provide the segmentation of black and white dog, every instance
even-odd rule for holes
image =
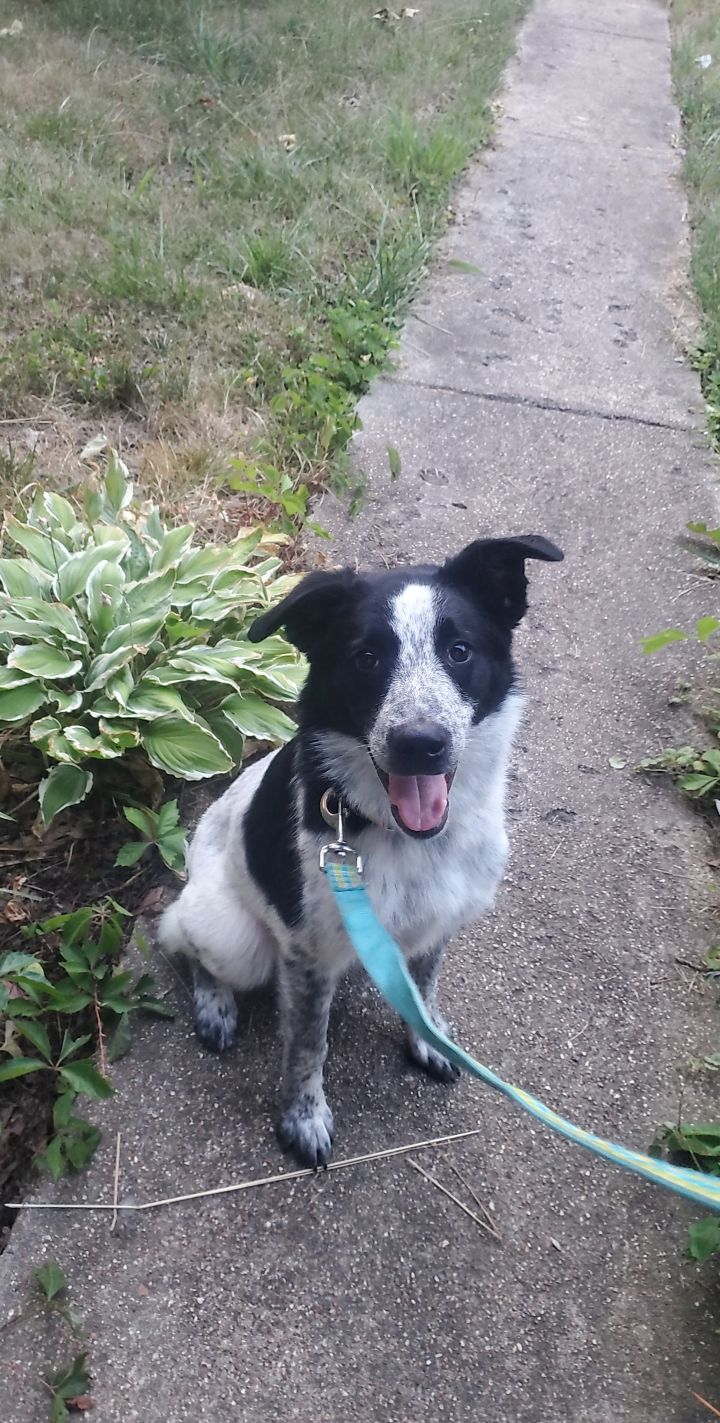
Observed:
[[[309,675],[300,699],[298,733],[290,743],[247,768],[201,819],[189,850],[189,882],[162,918],[159,938],[166,949],[186,955],[193,968],[196,1031],[205,1045],[219,1051],[233,1044],[238,1017],[234,995],[278,976],[284,1052],[284,1082],[278,1130],[280,1141],[306,1164],[324,1164],[330,1156],[334,1121],[322,1090],[328,1014],[336,983],[355,957],[318,861],[320,846],[334,837],[321,816],[320,799],[331,789],[346,809],[345,836],[363,856],[365,884],[376,916],[400,944],[436,1023],[445,1027],[436,1003],[438,973],[446,940],[489,908],[505,866],[504,797],[508,757],[520,709],[511,654],[512,631],[527,609],[525,559],[561,560],[562,552],[539,535],[475,541],[443,565],[358,574],[350,570],[310,573],[283,601],[256,619],[248,635],[256,643],[281,628],[310,661]],[[451,1065],[410,1031],[406,1045],[414,1062],[442,1081],[457,1075]]]

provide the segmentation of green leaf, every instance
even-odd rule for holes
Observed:
[[[720,1252],[720,1218],[714,1216],[705,1218],[690,1226],[689,1231],[688,1253],[694,1259],[702,1263],[708,1259],[713,1253]]]
[[[264,701],[261,697],[251,693],[231,695],[222,703],[221,710],[234,726],[246,736],[250,736],[257,740],[287,741],[296,733],[297,727],[284,712]]]
[[[189,524],[171,529],[164,537],[160,547],[151,560],[151,568],[153,572],[165,570],[172,565],[176,565],[189,548],[194,532],[194,526]]]
[[[181,826],[168,831],[158,839],[157,846],[163,860],[171,870],[182,873],[186,868],[187,838],[186,833]]]
[[[44,823],[47,827],[56,815],[66,808],[78,804],[87,796],[93,785],[93,774],[81,767],[68,764],[61,764],[53,767],[46,778],[40,783],[39,792],[40,809]]]
[[[177,800],[169,800],[162,805],[156,817],[156,834],[158,838],[166,834],[179,825],[179,809]]]
[[[128,477],[128,469],[115,451],[111,450],[103,484],[104,501],[106,510],[112,518],[116,518],[122,510],[131,502],[133,493],[133,486]]]
[[[241,684],[247,683],[254,691],[260,692],[274,700],[295,702],[301,690],[307,674],[307,667],[301,663],[289,660],[285,663],[275,662],[268,664],[263,663],[261,667],[255,666],[247,666],[239,676]]]
[[[31,723],[29,730],[29,739],[31,744],[39,746],[42,751],[47,751],[50,737],[61,730],[61,725],[57,718],[50,716],[46,716]]]
[[[135,842],[128,842],[119,849],[114,862],[115,867],[131,867],[135,865],[146,851],[150,848],[150,841],[137,841]]]
[[[685,631],[675,628],[669,628],[648,637],[643,640],[642,645],[642,650],[644,654],[649,655],[654,653],[672,643],[679,641],[686,640],[688,635]]]
[[[150,723],[144,733],[143,740],[144,748],[151,763],[159,769],[188,780],[197,780],[232,770],[233,762],[218,739],[201,721],[191,722],[174,717],[165,717]]]
[[[87,1393],[90,1381],[86,1366],[87,1353],[78,1354],[70,1367],[49,1372],[45,1375],[46,1381],[55,1395],[64,1400],[70,1400]]]
[[[627,763],[627,760],[621,756],[614,755],[609,758],[608,763],[613,770],[620,770],[626,767]]]
[[[164,687],[143,679],[137,685],[128,698],[127,711],[142,719],[154,720],[162,716],[175,715],[187,720],[192,720],[193,716],[179,692],[172,687]]]
[[[68,556],[68,551],[59,540],[50,538],[28,525],[23,524],[12,515],[5,515],[5,532],[11,541],[24,549],[43,570],[54,575]]]
[[[128,1014],[124,1013],[120,1018],[114,1031],[107,1042],[106,1057],[108,1062],[113,1063],[121,1059],[127,1052],[131,1044],[131,1028]]]
[[[482,275],[482,269],[467,260],[453,258],[448,261],[448,266],[459,272],[475,275]]]
[[[204,709],[203,718],[213,733],[218,738],[236,766],[240,766],[243,760],[244,750],[244,739],[242,735],[219,709]]]
[[[138,1005],[143,1011],[152,1015],[170,1019],[175,1018],[175,1012],[171,1005],[159,998],[143,996]]]
[[[117,754],[125,750],[130,749],[138,745],[140,741],[140,734],[137,728],[126,724],[118,723],[109,723],[101,717],[99,723],[102,745]]]
[[[53,1110],[53,1124],[56,1130],[60,1130],[68,1125],[76,1095],[72,1090],[68,1089],[60,1094],[56,1099]]]
[[[394,481],[398,479],[401,473],[401,459],[399,453],[395,447],[388,445],[387,450],[391,479]]]
[[[169,611],[175,578],[175,568],[170,568],[164,571],[154,573],[128,586],[123,601],[123,618],[129,622],[162,609],[165,615]]]
[[[0,726],[24,721],[48,701],[48,691],[36,681],[31,681],[9,690],[0,690]]]
[[[59,1074],[64,1083],[76,1092],[97,1099],[108,1099],[114,1092],[111,1084],[106,1078],[102,1076],[95,1064],[90,1058],[78,1061],[61,1066]]]
[[[115,615],[125,584],[125,574],[121,564],[102,561],[95,566],[87,580],[86,591],[89,622],[99,638],[104,638],[114,626]]]
[[[109,678],[121,668],[125,667],[136,656],[136,649],[132,646],[124,646],[110,653],[104,653],[99,655],[92,660],[85,675],[85,692],[89,693],[98,690],[103,687]]]
[[[127,806],[123,811],[125,818],[151,840],[155,839],[160,818],[148,808],[144,807]]]
[[[111,747],[105,747],[101,737],[95,736],[83,725],[75,724],[65,728],[63,734],[65,745],[72,760],[80,761],[85,757],[111,758],[115,753]],[[51,754],[57,755],[57,737],[51,737],[49,744]]]
[[[0,1082],[7,1081],[24,1076],[39,1070],[47,1070],[47,1063],[34,1058],[16,1057],[0,1066]]]
[[[63,1039],[58,1058],[58,1064],[62,1063],[69,1057],[91,1041],[91,1034],[84,1034],[77,1038],[73,1038],[65,1028]]]
[[[66,533],[72,533],[77,526],[77,516],[71,503],[57,492],[45,490],[42,497],[46,513],[50,522],[61,529]]]
[[[46,573],[28,560],[15,557],[0,558],[0,581],[6,593],[13,598],[22,596],[41,597],[49,580]]]
[[[116,703],[121,710],[127,710],[127,701],[134,688],[134,681],[132,673],[129,667],[125,666],[114,673],[108,678],[105,689],[105,696]]]
[[[25,978],[31,977],[45,982],[45,973],[41,962],[33,955],[20,952],[10,952],[0,957],[0,979],[12,976],[21,975]]]
[[[32,685],[32,679],[27,674],[15,669],[11,669],[6,666],[0,668],[0,690],[5,691],[21,686]]]
[[[689,793],[700,795],[709,794],[718,783],[718,777],[699,774],[690,774],[680,778],[679,783],[681,789]]]
[[[18,1032],[24,1036],[40,1054],[48,1064],[52,1065],[53,1057],[50,1041],[46,1030],[40,1022],[27,1019],[17,1019],[16,1023]]]
[[[63,1144],[69,1167],[73,1170],[79,1170],[85,1167],[93,1155],[102,1138],[102,1132],[96,1127],[81,1118],[73,1117],[70,1124],[70,1131],[64,1139]]]
[[[48,699],[56,708],[61,713],[68,713],[76,711],[82,706],[82,693],[78,690],[70,692],[58,687],[53,687],[48,689]]]
[[[58,596],[62,602],[69,602],[80,593],[85,593],[90,575],[97,566],[107,563],[118,563],[128,544],[124,541],[106,542],[98,546],[91,545],[81,552],[71,555],[63,565],[56,578],[54,585]]]
[[[81,659],[72,659],[59,649],[47,643],[36,643],[30,646],[16,645],[8,657],[7,665],[21,670],[35,677],[45,680],[59,680],[73,676],[82,669]]]
[[[47,1300],[51,1301],[67,1289],[67,1281],[64,1272],[56,1262],[49,1262],[35,1271],[35,1277]]]
[[[695,629],[696,635],[699,641],[706,643],[709,639],[720,627],[720,621],[713,617],[708,616],[700,618],[697,622]]]
[[[49,1141],[45,1151],[35,1157],[35,1164],[41,1171],[46,1170],[50,1173],[54,1180],[58,1180],[63,1173],[65,1166],[63,1147],[63,1140],[61,1135],[56,1135]]]
[[[42,639],[54,641],[60,645],[70,642],[83,649],[87,649],[88,643],[85,633],[73,611],[61,603],[53,602],[47,599],[18,598],[13,601],[13,609],[20,617],[30,623],[30,632],[33,637],[39,635]],[[51,631],[49,637],[45,629]]]

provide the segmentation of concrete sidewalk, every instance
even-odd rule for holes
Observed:
[[[405,333],[398,373],[372,389],[356,454],[369,479],[369,503],[351,526],[328,498],[318,516],[336,532],[334,555],[365,561],[439,558],[481,532],[544,532],[567,550],[562,568],[532,570],[532,610],[517,645],[530,705],[516,752],[511,802],[514,859],[494,916],[450,951],[443,996],[460,1039],[497,1070],[596,1131],[644,1149],[657,1122],[677,1112],[680,1062],[717,1038],[717,1012],[675,961],[701,958],[708,941],[708,846],[701,824],[674,795],[608,765],[685,736],[683,714],[665,702],[684,657],[641,658],[640,635],[708,610],[708,589],[697,586],[675,536],[689,517],[713,517],[716,475],[703,447],[699,390],[673,343],[685,244],[665,8],[650,0],[537,0],[511,70],[495,152],[469,175],[456,203],[458,219]],[[329,1079],[338,1128],[337,1157],[480,1125],[483,1135],[423,1160],[453,1188],[452,1161],[493,1209],[505,1243],[499,1247],[400,1159],[255,1192],[128,1218],[114,1237],[104,1216],[24,1214],[0,1265],[0,1319],[23,1305],[32,1268],[49,1256],[62,1262],[89,1330],[97,1423],[209,1423],[214,1420],[380,1423],[382,1419],[498,1423],[702,1423],[691,1388],[720,1405],[714,1276],[681,1260],[690,1207],[559,1142],[469,1081],[445,1090],[404,1070],[399,1027],[360,978],[345,985],[333,1016]],[[116,1129],[123,1137],[121,1190],[141,1200],[278,1170],[270,1122],[277,1082],[273,1008],[249,1004],[240,1048],[220,1062],[198,1051],[182,998],[176,1023],[148,1026],[115,1074],[118,1096],[102,1110],[105,1141],[88,1175],[54,1189],[55,1200],[109,1199]],[[48,1411],[37,1370],[68,1351],[41,1321],[0,1328],[4,1423],[41,1423]],[[708,1084],[687,1085],[686,1117],[703,1101]],[[398,448],[403,472],[391,481],[386,446]],[[478,275],[458,271],[452,259],[473,263]]]

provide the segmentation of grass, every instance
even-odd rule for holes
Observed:
[[[0,29],[20,17],[23,31],[0,42],[0,277],[5,295],[0,342],[1,415],[8,421],[44,417],[60,428],[124,422],[133,432],[138,460],[180,484],[199,480],[222,454],[260,458],[294,481],[319,478],[347,439],[355,402],[380,365],[445,222],[451,181],[492,132],[491,101],[529,0],[428,0],[415,17],[384,22],[359,0],[269,0],[264,6],[160,0],[54,0],[51,7],[0,2]]]
[[[702,337],[695,357],[707,405],[708,428],[715,448],[720,452],[720,11],[715,0],[674,0],[674,75],[678,100],[681,108],[686,149],[685,176],[690,196],[693,235],[692,258],[692,275],[703,318]],[[698,61],[709,54],[711,63],[704,68]]]

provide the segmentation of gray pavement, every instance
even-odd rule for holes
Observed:
[[[665,10],[653,0],[537,0],[511,70],[495,150],[469,174],[456,203],[458,218],[405,332],[398,374],[377,384],[365,402],[355,458],[368,475],[368,503],[352,526],[329,497],[318,513],[337,535],[333,556],[366,562],[439,558],[481,533],[542,531],[567,550],[563,567],[532,571],[532,610],[517,642],[529,707],[515,756],[509,808],[514,854],[494,915],[451,948],[443,995],[460,1040],[497,1069],[584,1125],[644,1149],[657,1121],[675,1115],[687,1055],[717,1044],[717,1009],[675,958],[700,959],[712,934],[710,849],[702,824],[667,789],[632,776],[629,767],[647,750],[686,736],[685,714],[666,701],[687,654],[642,659],[640,635],[707,610],[708,598],[675,540],[687,518],[711,515],[717,501],[714,470],[703,443],[699,393],[673,342],[685,246]],[[333,1014],[329,1085],[338,1127],[337,1157],[481,1125],[482,1136],[421,1159],[451,1187],[453,1161],[493,1210],[504,1240],[499,1247],[400,1159],[123,1220],[116,1236],[104,1216],[23,1214],[0,1266],[0,1320],[23,1305],[32,1268],[49,1256],[62,1261],[88,1325],[98,1423],[208,1423],[212,1420],[450,1420],[454,1423],[701,1423],[692,1388],[720,1405],[717,1273],[682,1262],[689,1206],[560,1142],[473,1083],[446,1090],[405,1070],[398,1024],[358,975],[344,986]],[[274,1009],[263,999],[247,1004],[240,1047],[221,1062],[197,1050],[181,989],[177,1021],[145,1027],[115,1076],[119,1094],[101,1110],[107,1137],[87,1175],[43,1192],[56,1200],[109,1199],[116,1130],[122,1131],[121,1191],[142,1199],[243,1179],[280,1168],[270,1122],[278,1077]],[[13,1379],[1,1410],[6,1423],[40,1423],[48,1410],[37,1370],[64,1347],[43,1320],[0,1327],[0,1367]],[[684,1112],[710,1111],[708,1083],[687,1081]],[[389,479],[387,444],[402,456],[400,479]],[[478,274],[459,273],[452,259],[474,263]]]

